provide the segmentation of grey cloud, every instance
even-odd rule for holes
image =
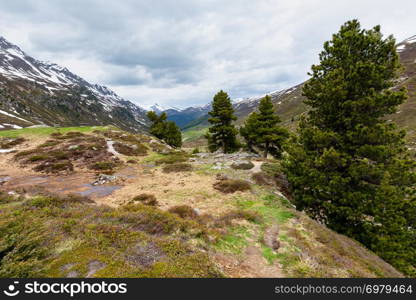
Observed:
[[[414,9],[413,0],[389,1],[378,1],[348,0],[337,1],[325,0],[281,0],[277,1],[263,0],[256,1],[242,0],[221,1],[213,0],[185,1],[156,0],[152,1],[140,0],[107,1],[97,0],[63,0],[59,1],[37,0],[3,1],[0,11],[0,34],[18,44],[31,55],[37,58],[51,60],[63,64],[89,81],[104,83],[125,98],[144,104],[156,102],[178,106],[203,104],[211,100],[214,93],[220,89],[228,90],[232,97],[254,96],[296,84],[305,80],[311,64],[316,62],[323,43],[348,19],[359,18],[366,28],[380,23],[385,34],[395,34],[399,40],[415,34],[416,20],[411,13]]]

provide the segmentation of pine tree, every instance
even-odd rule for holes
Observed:
[[[214,97],[212,104],[212,109],[208,114],[212,117],[208,119],[211,126],[206,136],[208,142],[209,150],[213,152],[221,148],[224,153],[231,153],[237,151],[240,147],[239,143],[237,140],[237,130],[232,122],[237,119],[234,115],[234,111],[228,94],[221,90]]]
[[[259,113],[255,112],[250,114],[245,123],[244,127],[240,128],[240,133],[244,138],[248,146],[252,151],[255,147],[262,150],[265,158],[270,153],[277,158],[281,157],[283,143],[289,135],[287,130],[277,124],[281,122],[279,117],[275,114],[273,104],[270,97],[267,96],[260,100],[259,109]]]
[[[182,136],[180,128],[177,126],[175,122],[171,121],[170,121],[166,123],[166,125],[164,141],[169,145],[177,148],[182,146]]]
[[[150,129],[150,133],[158,138],[163,140],[169,145],[173,147],[182,147],[182,136],[180,128],[172,121],[167,121],[167,114],[164,112],[159,115],[153,111],[148,111],[147,116],[152,123]]]
[[[400,67],[393,37],[383,38],[379,25],[370,30],[362,30],[357,19],[344,24],[338,33],[333,35],[332,40],[325,43],[324,48],[320,55],[320,64],[312,66],[311,78],[304,86],[303,93],[307,98],[306,102],[311,108],[307,116],[302,119],[298,130],[299,136],[288,150],[289,156],[284,165],[297,207],[337,231],[357,239],[407,275],[416,275],[416,204],[414,196],[415,178],[414,170],[415,164],[408,156],[404,142],[404,132],[398,131],[396,125],[383,117],[396,111],[398,105],[406,100],[406,90],[391,89]]]
[[[167,114],[164,112],[159,115],[157,115],[157,113],[153,111],[149,111],[148,113],[147,111],[147,116],[152,123],[150,129],[150,133],[156,137],[160,139],[163,139],[165,135],[166,126]]]

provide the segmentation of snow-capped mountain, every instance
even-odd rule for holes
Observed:
[[[178,112],[182,110],[183,109],[171,106],[164,106],[157,103],[154,104],[148,108],[148,111],[155,111],[157,113],[165,112],[169,110],[175,111],[179,111]]]
[[[210,111],[211,105],[210,103],[205,105],[199,106],[195,106],[184,108],[179,108],[171,106],[164,106],[157,104],[150,106],[148,110],[153,111],[159,114],[163,112],[167,113],[168,119],[175,122],[179,127],[183,128],[193,121],[205,115]]]
[[[411,44],[416,44],[416,35],[415,35],[411,37],[406,39],[397,45],[397,52],[401,53],[402,52],[408,47],[413,45]]]
[[[15,116],[9,123],[13,122],[19,126],[28,126],[37,124],[58,125],[115,125],[127,130],[136,131],[147,127],[146,111],[137,105],[123,99],[107,87],[97,84],[92,84],[70,71],[66,68],[53,63],[37,60],[29,56],[17,46],[11,43],[1,36],[0,39],[0,118],[13,118],[9,115]]]

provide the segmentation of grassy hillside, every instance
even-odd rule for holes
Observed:
[[[84,127],[55,129],[41,128],[4,132],[2,142],[13,142],[14,152],[0,153],[0,209],[2,213],[0,219],[0,277],[286,277],[402,277],[398,271],[358,243],[326,228],[294,209],[288,200],[289,196],[279,180],[280,168],[277,161],[252,160],[256,167],[250,170],[229,168],[234,158],[216,158],[212,155],[202,157],[179,151],[172,151],[165,145],[152,137],[105,128]],[[72,168],[51,168],[64,165]],[[224,165],[220,169],[213,167],[219,164]],[[11,137],[24,137],[17,140]]]

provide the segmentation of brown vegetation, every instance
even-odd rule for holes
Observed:
[[[251,187],[249,182],[243,180],[225,179],[227,180],[222,180],[215,183],[213,187],[218,190],[224,193],[233,193],[239,191],[245,191],[250,190]]]

